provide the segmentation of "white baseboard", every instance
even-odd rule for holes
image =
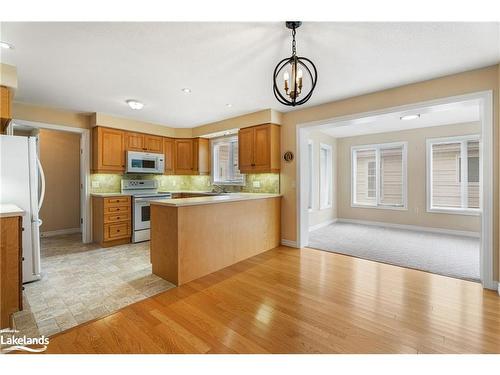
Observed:
[[[331,220],[330,220],[314,225],[310,227],[309,228],[309,232],[319,229],[334,223],[337,222],[338,219],[336,218]]]
[[[81,229],[79,228],[71,228],[67,229],[64,229],[51,231],[41,232],[40,235],[42,237],[50,237],[60,235],[68,234],[81,233]]]
[[[281,239],[281,245],[283,245],[285,246],[297,248],[297,244],[296,241],[287,240],[285,239]]]
[[[368,225],[385,227],[392,228],[411,230],[416,231],[421,231],[434,233],[455,235],[479,238],[480,234],[479,232],[465,231],[446,229],[443,228],[427,227],[411,225],[400,224],[381,222],[351,219],[340,218],[336,221],[341,222]]]

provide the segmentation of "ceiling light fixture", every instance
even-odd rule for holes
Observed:
[[[130,100],[126,100],[126,102],[129,106],[131,109],[136,110],[141,110],[144,106],[144,104],[136,100],[128,99]]]
[[[14,49],[14,46],[12,44],[2,41],[0,41],[0,47],[4,49]]]
[[[230,108],[232,107],[232,104],[228,103],[224,105],[227,107]]]
[[[295,42],[296,29],[301,26],[302,22],[298,21],[288,21],[285,23],[287,28],[292,30],[292,56],[281,60],[274,69],[273,80],[273,89],[276,99],[282,104],[289,106],[294,106],[303,104],[309,100],[315,88],[317,81],[317,70],[312,61],[305,57],[300,57],[296,55],[296,40]],[[278,84],[279,77],[283,77],[283,82]],[[304,96],[303,87],[308,88]],[[283,84],[283,94],[280,87]],[[302,95],[300,101],[298,98]]]
[[[190,88],[183,88],[182,91],[187,94],[191,93],[192,92]]]
[[[400,120],[412,120],[420,118],[420,114],[410,114],[408,115],[404,115],[400,117]]]

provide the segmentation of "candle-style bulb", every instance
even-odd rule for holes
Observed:
[[[297,78],[301,78],[303,77],[303,73],[301,69],[299,69],[297,73]]]
[[[285,72],[283,77],[285,81],[288,81],[289,79],[289,73],[287,72]]]

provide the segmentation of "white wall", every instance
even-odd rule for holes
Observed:
[[[328,222],[337,218],[337,140],[334,138],[321,132],[316,130],[309,133],[308,140],[312,140],[313,148],[313,197],[312,208],[309,213],[309,227],[313,227]],[[320,185],[319,187],[320,144],[326,144],[332,146],[333,189],[332,204],[331,208],[320,209]]]

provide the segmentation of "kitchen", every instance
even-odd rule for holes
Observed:
[[[38,251],[23,248],[24,266],[29,255],[38,260],[35,282],[24,284],[24,309],[12,315],[13,324],[22,332],[33,334],[53,334],[93,319],[107,315],[125,306],[183,283],[186,279],[177,279],[162,272],[165,264],[155,262],[158,252],[149,254],[152,220],[151,204],[175,201],[182,202],[217,198],[219,203],[227,199],[227,203],[246,200],[278,198],[280,161],[279,146],[279,124],[263,124],[229,131],[208,133],[205,137],[188,138],[166,137],[154,134],[134,132],[114,127],[96,125],[91,130],[90,196],[92,244],[82,243],[77,234],[42,239]],[[271,240],[256,245],[243,256],[231,257],[240,260],[277,246],[279,242],[280,213],[278,203],[271,216],[275,230]],[[233,263],[223,261],[199,274],[203,275]],[[174,238],[176,229],[168,229],[166,238]],[[174,256],[165,262],[169,265],[175,264],[177,260]],[[211,171],[215,160],[218,168],[217,173]],[[1,136],[2,144],[6,144],[8,136]],[[33,189],[43,190],[41,186],[34,185]],[[251,219],[246,208],[247,222]],[[219,236],[208,232],[213,239]],[[74,275],[70,281],[67,275]]]

